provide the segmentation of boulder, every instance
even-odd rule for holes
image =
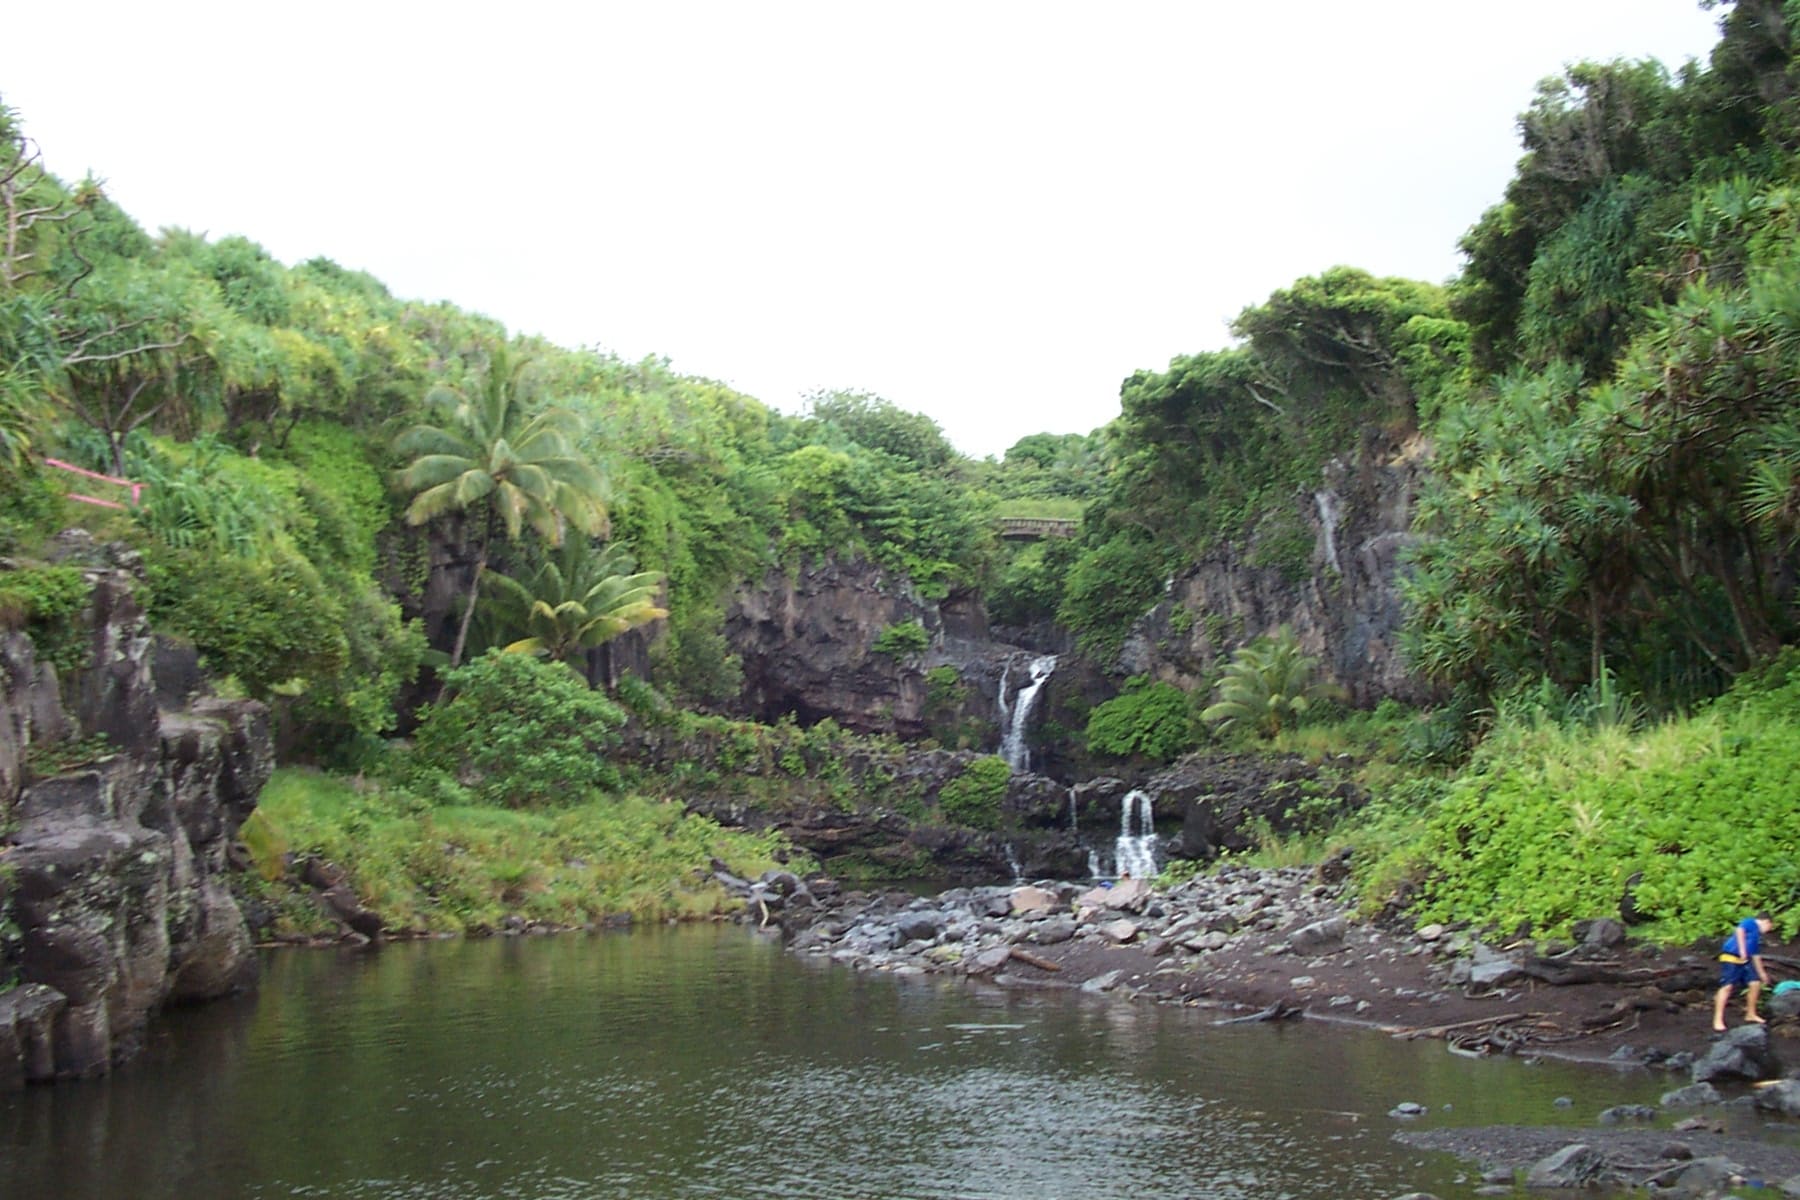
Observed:
[[[1333,917],[1328,919],[1307,924],[1287,935],[1290,946],[1297,954],[1322,954],[1343,949],[1344,938],[1348,930],[1348,923],[1343,917]]]
[[[1720,1092],[1710,1083],[1702,1082],[1664,1093],[1659,1102],[1662,1107],[1667,1108],[1696,1107],[1719,1103],[1722,1099]]]
[[[1001,945],[984,950],[964,961],[963,968],[966,973],[972,976],[989,976],[1000,970],[1011,959],[1011,946]]]
[[[1600,1153],[1584,1143],[1577,1143],[1566,1146],[1533,1164],[1527,1171],[1526,1186],[1532,1188],[1555,1188],[1562,1189],[1585,1188],[1599,1183],[1607,1173],[1607,1162]]]
[[[1732,1078],[1754,1080],[1776,1077],[1780,1073],[1780,1065],[1771,1048],[1766,1025],[1754,1024],[1737,1027],[1721,1035],[1691,1069],[1691,1078],[1698,1083]]]
[[[930,941],[936,939],[944,929],[946,918],[942,912],[930,910],[903,913],[895,918],[894,924],[901,937],[906,940]]]
[[[1662,1179],[1665,1188],[1674,1195],[1693,1197],[1711,1197],[1725,1194],[1728,1190],[1743,1182],[1743,1167],[1729,1159],[1714,1156],[1692,1159]]]
[[[1020,916],[1051,912],[1060,906],[1060,901],[1055,894],[1041,887],[1029,885],[1014,888],[1011,894],[1010,910],[1012,914]]]
[[[57,1074],[53,1041],[56,1022],[67,1003],[66,997],[46,985],[33,982],[0,994],[0,1091],[15,1090],[26,1083],[49,1080]]]
[[[1623,923],[1611,918],[1599,918],[1594,920],[1575,922],[1573,933],[1582,946],[1592,949],[1611,949],[1623,944],[1626,939],[1627,931]]]
[[[1785,1116],[1793,1117],[1800,1116],[1800,1080],[1784,1078],[1759,1085],[1754,1092],[1755,1106],[1759,1109],[1777,1112]]]

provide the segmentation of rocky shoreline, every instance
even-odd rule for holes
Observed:
[[[1800,1078],[1785,1078],[1782,1058],[1800,1064],[1800,1014],[1778,1006],[1769,1023],[1713,1034],[1709,1007],[1716,969],[1706,949],[1635,944],[1616,920],[1599,919],[1578,925],[1579,941],[1565,944],[1489,944],[1468,930],[1359,918],[1346,888],[1347,863],[1335,860],[1314,868],[1261,869],[1229,865],[1164,891],[1135,879],[1101,887],[1051,881],[1009,886],[955,888],[933,896],[853,891],[779,872],[745,882],[716,865],[719,882],[746,900],[746,919],[781,934],[789,952],[897,975],[953,975],[1010,988],[1061,988],[1134,1001],[1213,1007],[1220,1022],[1308,1018],[1403,1038],[1438,1037],[1456,1054],[1549,1057],[1668,1073],[1662,1108],[1610,1110],[1601,1126],[1588,1129],[1507,1127],[1399,1133],[1411,1144],[1454,1152],[1481,1165],[1483,1194],[1512,1194],[1515,1182],[1548,1188],[1652,1186],[1667,1195],[1720,1196],[1749,1179],[1800,1197],[1800,1150],[1757,1136],[1761,1119],[1800,1117]]]

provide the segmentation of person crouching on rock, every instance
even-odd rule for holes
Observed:
[[[1772,918],[1765,913],[1742,920],[1724,943],[1719,958],[1721,965],[1721,984],[1714,999],[1713,1030],[1720,1032],[1726,1031],[1725,1011],[1734,990],[1740,986],[1747,986],[1746,1022],[1761,1024],[1765,1021],[1756,1011],[1762,986],[1768,982],[1768,975],[1760,953],[1761,936],[1773,928]]]

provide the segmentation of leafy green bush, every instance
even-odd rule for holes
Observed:
[[[316,681],[332,680],[345,670],[349,657],[344,611],[310,562],[291,550],[277,549],[265,560],[199,550],[153,547],[146,557],[149,597],[148,610],[154,626],[192,640],[209,669],[234,676],[250,695],[265,700],[279,688],[292,693]]]
[[[624,712],[603,694],[594,691],[567,666],[526,655],[492,652],[444,676],[451,699],[426,707],[414,740],[416,761],[466,785],[485,803],[517,808],[583,798],[591,789],[615,786],[618,777],[601,753],[617,743],[616,730],[625,722]]]
[[[1162,546],[1136,533],[1122,533],[1095,547],[1082,551],[1067,574],[1057,618],[1076,633],[1082,647],[1106,657],[1116,652],[1133,623],[1149,609],[1164,589],[1172,547]]]
[[[930,644],[930,635],[921,622],[913,620],[886,626],[871,645],[871,652],[899,658],[908,657],[923,652]]]
[[[1151,681],[1139,675],[1127,681],[1125,692],[1095,707],[1089,716],[1086,728],[1087,747],[1091,752],[1117,757],[1144,756],[1160,762],[1168,762],[1197,745],[1192,705],[1187,693],[1171,684]]]
[[[1792,706],[1793,674],[1779,665],[1698,715],[1637,731],[1621,724],[1567,724],[1512,718],[1495,727],[1429,820],[1421,837],[1406,853],[1424,880],[1421,918],[1469,921],[1510,930],[1523,922],[1546,935],[1561,932],[1574,920],[1617,913],[1627,879],[1635,874],[1634,903],[1657,921],[1656,933],[1669,940],[1684,940],[1726,930],[1747,911],[1769,908],[1785,930],[1800,924],[1800,753],[1800,715]]]
[[[938,808],[946,820],[972,828],[988,830],[997,828],[1001,824],[1002,807],[1012,770],[1003,758],[990,755],[974,759],[960,775],[943,785],[938,796]]]
[[[39,658],[64,673],[85,666],[92,649],[79,619],[91,591],[80,569],[69,566],[34,566],[0,571],[0,628],[21,628],[31,636]]]
[[[51,473],[26,466],[6,487],[0,487],[0,553],[11,554],[34,550],[39,543],[64,526],[64,513],[73,505],[65,499],[66,488],[60,481],[50,478]]]

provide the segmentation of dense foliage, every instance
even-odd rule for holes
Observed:
[[[1670,940],[1688,940],[1728,929],[1748,911],[1770,907],[1784,930],[1800,925],[1800,800],[1792,784],[1800,777],[1800,660],[1791,652],[1695,716],[1634,729],[1629,709],[1580,710],[1539,695],[1507,704],[1501,722],[1428,820],[1423,836],[1403,853],[1424,883],[1421,919],[1466,920],[1561,935],[1575,919],[1616,911],[1629,888],[1634,905]]]
[[[1166,682],[1153,682],[1142,676],[1127,680],[1122,693],[1092,709],[1086,728],[1086,747],[1094,753],[1117,757],[1142,756],[1156,762],[1169,762],[1197,744],[1192,701],[1188,693]]]
[[[888,802],[927,820],[922,796],[892,794],[886,747],[855,746],[832,724],[757,726],[700,713],[734,703],[745,677],[724,630],[734,590],[831,557],[866,557],[915,598],[981,602],[997,625],[1052,640],[1057,622],[1105,672],[1180,571],[1217,559],[1328,595],[1335,579],[1315,548],[1313,494],[1333,461],[1382,454],[1425,464],[1405,589],[1409,664],[1445,701],[1431,712],[1381,720],[1399,761],[1457,777],[1395,785],[1418,802],[1381,810],[1428,833],[1381,858],[1383,878],[1422,882],[1429,914],[1554,928],[1614,905],[1625,880],[1671,932],[1705,929],[1757,899],[1800,917],[1786,859],[1795,695],[1767,666],[1800,631],[1800,79],[1792,2],[1721,2],[1721,38],[1707,64],[1579,63],[1544,84],[1519,122],[1523,154],[1503,196],[1464,235],[1465,269],[1444,287],[1334,266],[1243,309],[1232,344],[1125,378],[1116,421],[1089,434],[1024,433],[1000,461],[963,458],[930,419],[858,390],[821,391],[797,417],[652,358],[637,362],[519,337],[471,312],[396,299],[379,281],[321,258],[286,267],[248,239],[141,230],[94,182],[53,178],[14,113],[0,114],[0,625],[28,630],[59,669],[79,662],[79,571],[48,565],[47,539],[67,523],[137,546],[146,565],[140,598],[158,630],[190,641],[217,682],[272,705],[286,759],[366,768],[393,790],[330,803],[385,827],[434,828],[471,804],[510,838],[555,800],[618,804],[622,679],[610,652],[633,629],[667,703],[634,707],[631,751],[661,767],[626,766],[632,784],[744,789],[756,804]],[[1320,706],[1310,664],[1291,635],[1178,609],[1233,657],[1200,687],[1127,683],[1117,697],[1063,716],[1095,754],[1167,761],[1217,729],[1290,743]],[[982,759],[938,797],[938,817],[985,829],[999,820],[1005,763]],[[933,731],[961,748],[992,746],[992,731],[957,717],[965,684],[941,670],[927,677]],[[74,505],[50,457],[147,486],[121,510]],[[931,644],[925,625],[900,622],[871,647],[910,669]],[[425,837],[379,871],[443,876]],[[1003,540],[1004,521],[1061,520],[1047,540]],[[1724,838],[1731,824],[1777,831],[1734,859]],[[308,837],[322,852],[354,822]],[[128,484],[90,483],[123,504]],[[410,753],[385,742],[416,731]]]

